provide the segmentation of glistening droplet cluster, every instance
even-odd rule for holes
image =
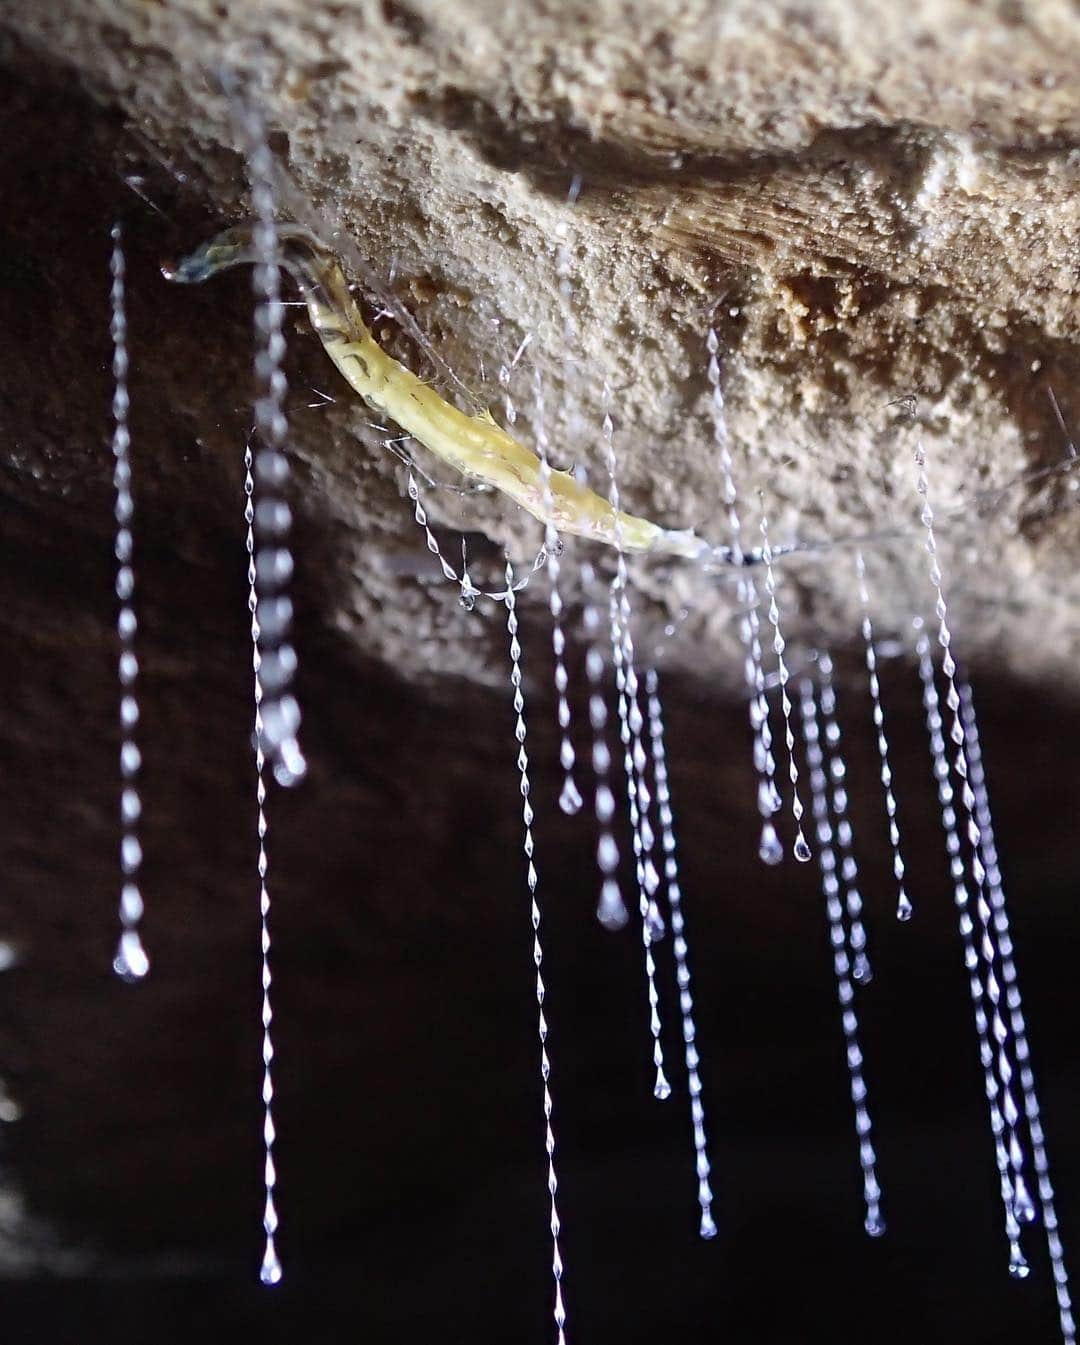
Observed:
[[[143,854],[139,833],[142,804],[139,781],[142,759],[136,736],[140,715],[137,695],[138,661],[134,645],[138,626],[134,605],[135,580],[133,531],[134,511],[130,450],[127,330],[124,251],[120,224],[112,228],[111,276],[111,333],[113,344],[112,370],[114,379],[112,452],[114,457],[116,594],[119,604],[118,619],[121,747],[120,850],[121,883],[120,908],[121,933],[113,964],[114,971],[125,980],[136,981],[145,977],[150,965],[139,931],[144,905],[139,880]]]

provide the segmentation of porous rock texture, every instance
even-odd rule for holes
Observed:
[[[1047,1302],[996,1284],[971,1303],[997,1253],[991,1160],[908,645],[912,612],[933,613],[915,494],[914,448],[925,445],[959,654],[983,677],[987,749],[1009,855],[1049,1093],[1064,1142],[1080,1085],[1066,1032],[1076,870],[1068,814],[1078,709],[1080,514],[1065,461],[1080,408],[1077,341],[1080,15],[1071,3],[488,3],[225,4],[10,0],[0,13],[2,398],[0,902],[13,969],[0,975],[0,1102],[9,1117],[0,1247],[15,1339],[113,1336],[332,1340],[547,1339],[543,1194],[529,950],[501,608],[461,608],[413,521],[393,438],[336,378],[297,307],[288,355],[302,695],[311,777],[296,793],[271,797],[285,1297],[250,1293],[260,1176],[253,811],[240,457],[250,419],[250,286],[243,272],[191,291],[165,285],[158,268],[248,212],[228,85],[259,100],[283,171],[282,214],[313,222],[343,253],[382,341],[462,405],[466,390],[533,443],[538,376],[555,457],[603,488],[601,420],[610,407],[627,507],[728,542],[703,343],[716,328],[746,544],[756,544],[761,491],[776,541],[814,544],[782,562],[780,592],[796,672],[825,644],[836,652],[878,980],[869,1014],[893,1251],[863,1246],[835,1006],[811,866],[759,867],[734,577],[646,559],[632,566],[643,661],[663,643],[686,889],[695,896],[697,998],[717,1156],[721,1247],[696,1247],[685,1117],[651,1103],[639,944],[595,930],[591,826],[559,816],[543,574],[521,598],[548,942],[571,1304],[586,1340],[715,1340],[843,1340],[889,1301],[879,1340],[1053,1339]],[[112,982],[116,773],[107,258],[114,219],[128,246],[150,980],[135,990]],[[884,678],[919,926],[913,939],[891,922],[892,889],[858,639],[853,540],[862,538],[878,635],[900,639]],[[464,532],[473,580],[498,585],[505,545],[526,565],[539,545],[538,525],[411,450],[446,557],[457,566]],[[569,629],[578,630],[577,558],[611,559],[568,547]],[[1062,1183],[1080,1208],[1076,1155],[1061,1143]],[[967,1284],[942,1272],[967,1229]]]
[[[261,99],[294,194],[284,211],[319,208],[323,232],[344,231],[377,277],[387,278],[462,384],[504,415],[498,372],[530,340],[507,385],[523,436],[533,439],[534,374],[542,375],[558,464],[585,466],[602,487],[601,402],[609,387],[627,501],[643,513],[727,541],[704,375],[704,333],[714,322],[722,340],[726,402],[748,529],[756,539],[756,490],[764,490],[777,539],[819,541],[902,528],[902,543],[872,547],[873,588],[881,616],[899,629],[923,589],[911,451],[922,430],[938,507],[963,509],[949,563],[970,659],[1002,658],[1034,676],[1065,675],[1077,655],[1080,624],[1073,575],[1079,516],[1060,476],[989,502],[995,565],[985,564],[988,525],[975,508],[978,495],[1066,457],[1049,390],[1073,425],[1077,307],[1077,18],[1071,4],[649,4],[15,5],[8,21],[25,49],[62,63],[128,122],[127,150],[149,158],[146,193],[179,213],[200,199],[230,219],[244,215],[244,178],[222,72]],[[306,353],[304,371],[336,404],[295,420],[305,510],[321,527],[338,524],[344,547],[329,616],[402,669],[430,664],[477,674],[489,659],[469,657],[468,620],[415,578],[434,573],[401,503],[401,467],[316,351]],[[849,550],[790,567],[806,639],[848,640],[854,616]],[[735,666],[714,581],[653,568],[645,582],[670,609],[695,608],[686,642],[721,651],[716,666]],[[527,550],[537,531],[495,499],[461,501],[451,490],[433,493],[432,517]],[[178,326],[199,318],[241,345],[240,282],[227,295],[155,294]],[[168,225],[129,195],[127,211],[164,251],[190,249],[201,235]],[[235,459],[236,428],[198,416],[207,451]],[[430,361],[399,338],[402,354],[426,371]]]

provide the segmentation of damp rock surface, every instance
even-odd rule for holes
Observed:
[[[637,648],[661,663],[719,1237],[701,1247],[670,949],[658,950],[673,1098],[655,1103],[639,930],[599,930],[592,824],[562,817],[544,574],[520,599],[571,1332],[579,1340],[839,1340],[1037,1341],[1056,1338],[1045,1266],[1022,1288],[1007,1282],[975,1047],[910,646],[910,614],[933,611],[914,482],[918,434],[926,449],[957,651],[973,669],[1067,1246],[1080,1246],[1080,1173],[1069,1127],[1080,1101],[1075,1045],[1075,787],[1080,519],[1067,473],[997,489],[1061,462],[1077,421],[1077,15],[1071,4],[829,3],[810,5],[160,4],[12,0],[0,16],[0,652],[0,1164],[0,1257],[8,1339],[299,1340],[547,1340],[550,1286],[532,959],[503,610],[483,600],[465,612],[413,520],[394,431],[350,399],[296,308],[287,311],[298,652],[309,780],[270,797],[281,1287],[260,1293],[261,1047],[243,452],[251,422],[251,276],[239,271],[201,288],[168,287],[159,269],[249,210],[221,69],[256,88],[294,192],[282,212],[315,211],[420,325],[420,349],[357,269],[360,295],[382,341],[454,399],[468,389],[532,443],[534,377],[542,373],[554,456],[601,486],[604,385],[609,387],[626,505],[728,541],[706,383],[705,334],[716,325],[746,544],[757,543],[761,489],[773,540],[823,543],[777,567],[793,679],[832,645],[874,985],[859,1008],[889,1237],[866,1244],[826,923],[812,865],[761,866],[733,579],[676,565],[634,564]],[[140,671],[146,983],[125,987],[109,971],[117,934],[119,799],[108,302],[110,227],[119,218],[126,242]],[[498,586],[505,544],[526,565],[541,542],[538,525],[446,476],[417,450],[424,499],[449,561]],[[914,916],[900,927],[861,646],[852,538],[863,538]],[[584,654],[572,633],[567,654],[575,743],[585,757]],[[578,630],[573,544],[565,557],[569,632]]]
[[[846,537],[870,535],[870,584],[880,621],[897,631],[925,587],[911,457],[922,435],[937,509],[948,517],[944,557],[971,661],[1005,659],[1017,674],[1065,679],[1078,651],[1076,478],[1056,474],[1005,487],[1064,460],[1077,421],[1077,106],[1072,77],[1080,50],[1080,19],[1065,0],[1025,6],[937,3],[495,5],[423,3],[370,5],[16,4],[5,19],[14,67],[44,63],[86,87],[117,128],[116,207],[132,215],[150,250],[180,254],[249,209],[223,72],[258,94],[290,185],[282,213],[305,213],[394,291],[431,343],[421,352],[390,314],[375,322],[381,339],[454,398],[462,386],[532,443],[534,373],[543,375],[555,465],[583,468],[602,487],[601,402],[610,387],[625,498],[632,509],[726,542],[704,375],[706,329],[717,326],[738,482],[752,534],[757,490],[765,491],[776,540],[825,544],[786,565],[793,635],[848,640],[855,611]],[[315,527],[340,539],[325,618],[411,676],[439,670],[483,678],[486,658],[430,581],[438,572],[408,514],[392,426],[375,427],[296,321],[293,405],[298,488]],[[243,278],[217,282],[209,293],[171,292],[146,275],[162,323],[199,327],[236,356],[234,395],[186,392],[189,433],[223,461],[235,457],[235,413],[245,396]],[[710,673],[724,676],[734,648],[723,581],[656,564],[643,567],[650,634],[688,608],[678,662],[694,644],[715,651]],[[427,506],[437,523],[472,536],[477,570],[496,585],[500,547],[509,540],[522,558],[539,544],[537,526],[496,496],[467,492],[419,448],[417,464],[438,479]]]

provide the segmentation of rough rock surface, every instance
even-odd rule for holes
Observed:
[[[865,999],[865,1035],[892,1232],[882,1246],[864,1242],[829,953],[810,866],[760,867],[731,578],[639,563],[639,648],[665,641],[673,763],[722,1239],[698,1248],[683,1093],[662,1109],[651,1100],[639,944],[595,929],[591,826],[560,817],[543,583],[523,601],[572,1328],[578,1340],[747,1341],[846,1339],[979,1341],[1055,1339],[1044,1265],[1023,1289],[1006,1282],[975,1054],[912,672],[902,657],[883,674],[917,921],[898,928],[859,655],[850,538],[864,536],[879,633],[906,637],[911,611],[931,609],[914,496],[913,445],[924,435],[961,653],[974,665],[1068,1242],[1077,1245],[1080,1178],[1069,1122],[1080,1102],[1074,1043],[1077,867],[1071,821],[1080,642],[1079,517],[1067,472],[996,493],[997,486],[1057,464],[1077,417],[1078,16],[1069,3],[580,4],[13,4],[0,12],[0,331],[0,941],[0,1121],[6,1121],[0,1236],[8,1339],[301,1339],[546,1341],[545,1225],[528,930],[500,609],[462,610],[432,563],[404,499],[402,467],[335,377],[300,318],[289,334],[301,681],[310,781],[271,800],[284,1286],[269,1300],[254,1286],[260,1177],[255,893],[240,453],[250,416],[250,292],[242,273],[195,291],[166,287],[157,269],[247,208],[221,70],[257,87],[299,210],[314,210],[396,295],[461,382],[532,438],[534,372],[541,372],[558,460],[599,472],[603,386],[609,386],[630,507],[726,541],[702,352],[715,321],[748,537],[763,489],[776,536],[828,543],[782,565],[794,666],[823,641],[835,645],[876,983]],[[150,980],[135,990],[112,981],[116,770],[107,291],[108,227],[121,218],[129,256]],[[503,543],[530,557],[538,529],[489,496],[432,488],[424,496],[452,561],[465,531],[474,577],[498,578]],[[385,316],[381,339],[456,396],[441,367]]]
[[[1006,660],[1027,676],[1067,676],[1080,648],[1075,562],[1080,515],[1061,476],[992,497],[980,519],[978,495],[1062,460],[1067,448],[1047,391],[1074,425],[1078,296],[1077,14],[1068,2],[774,5],[650,4],[377,4],[248,5],[14,5],[7,21],[29,49],[72,68],[184,181],[147,169],[143,190],[176,213],[202,197],[227,216],[242,214],[244,185],[221,72],[259,90],[299,209],[319,208],[325,227],[344,230],[378,277],[395,276],[395,289],[461,382],[503,414],[497,371],[531,338],[508,383],[522,434],[532,439],[533,372],[543,375],[558,458],[599,474],[602,389],[610,386],[626,496],[636,509],[726,541],[704,375],[704,331],[715,321],[725,350],[725,388],[748,531],[756,525],[755,491],[764,490],[777,539],[821,540],[901,529],[902,541],[870,549],[879,618],[899,630],[924,589],[913,486],[914,427],[897,401],[915,393],[938,510],[963,509],[947,559],[971,660]],[[329,615],[401,669],[429,664],[479,675],[487,660],[468,657],[467,621],[414,581],[431,570],[401,499],[401,469],[316,350],[302,352],[303,379],[337,401],[296,422],[305,512],[342,541]],[[849,550],[789,565],[803,638],[848,641],[855,616]],[[694,607],[685,643],[718,651],[717,666],[734,667],[716,582],[652,567],[644,582],[669,612]],[[527,549],[536,530],[495,500],[437,492],[430,505],[439,521]],[[154,295],[178,326],[198,318],[240,347],[246,338],[238,281],[229,293]],[[129,212],[165,252],[201,241],[129,200]],[[208,452],[235,460],[235,427],[188,409]],[[576,206],[565,202],[573,178],[582,184]]]

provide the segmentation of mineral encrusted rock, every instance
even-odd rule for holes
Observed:
[[[1013,489],[977,512],[979,494],[1064,459],[1067,445],[1047,394],[1055,392],[1071,434],[1077,418],[1077,259],[1080,18],[1065,0],[1022,6],[972,3],[644,4],[94,4],[43,5],[16,2],[6,13],[18,60],[56,61],[128,122],[128,148],[153,164],[148,186],[174,204],[204,200],[228,220],[245,213],[245,183],[222,72],[262,101],[294,193],[284,209],[317,209],[325,230],[344,230],[376,277],[389,281],[447,365],[501,417],[511,396],[520,433],[531,436],[533,371],[543,373],[557,460],[600,474],[603,387],[611,388],[625,495],[633,508],[725,540],[714,449],[705,403],[703,340],[710,322],[720,329],[730,425],[749,530],[756,527],[756,491],[764,490],[776,538],[821,541],[901,529],[902,538],[868,548],[878,625],[899,630],[924,591],[911,458],[917,432],[925,438],[938,510],[963,512],[945,531],[947,568],[972,661],[1004,658],[1023,675],[1066,677],[1080,645],[1075,568],[1079,516],[1061,476]],[[303,507],[319,526],[340,529],[339,572],[326,591],[326,617],[403,669],[431,663],[483,677],[482,662],[461,653],[467,621],[416,576],[434,577],[402,497],[402,468],[330,371],[308,356],[303,369],[336,403],[295,421]],[[854,615],[850,550],[832,549],[790,570],[793,632],[808,641],[849,642]],[[715,669],[732,666],[727,600],[697,574],[665,570],[642,577],[655,601],[648,630],[688,604],[687,645],[706,639]],[[436,490],[429,505],[436,520],[527,552],[537,531],[500,501]],[[198,309],[209,339],[231,344],[246,339],[236,311],[219,294]],[[236,435],[206,391],[194,419],[212,451],[233,455]],[[160,293],[155,302],[177,325],[192,320],[190,296]],[[195,244],[146,210],[141,223],[171,248]],[[383,337],[423,369],[431,364],[388,319]],[[504,389],[497,377],[527,337],[530,343]]]

